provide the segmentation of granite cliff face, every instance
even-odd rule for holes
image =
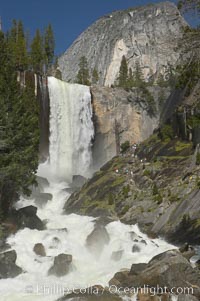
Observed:
[[[128,91],[118,88],[100,87],[96,86],[91,88],[94,115],[95,135],[93,150],[94,168],[97,169],[103,165],[106,162],[119,153],[120,149],[120,145],[128,140],[131,144],[138,143],[146,139],[153,133],[154,129],[158,126],[160,114],[159,113],[159,98],[161,94],[166,100],[170,93],[170,88],[162,88],[158,86],[150,87],[148,89],[152,98],[152,102],[150,102],[149,94],[145,94],[140,89],[135,88]]]
[[[187,24],[181,16],[177,8],[173,3],[167,2],[115,12],[99,19],[77,38],[70,48],[60,57],[58,62],[62,75],[63,80],[74,82],[79,69],[79,63],[80,57],[84,56],[87,58],[90,71],[96,68],[99,74],[99,85],[111,86],[117,78],[121,62],[122,56],[125,55],[129,66],[134,70],[136,62],[139,62],[146,80],[153,75],[156,77],[160,72],[167,76],[168,69],[175,64],[179,57],[178,40],[182,37],[183,29]]]

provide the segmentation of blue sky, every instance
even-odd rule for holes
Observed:
[[[161,2],[161,0],[84,0],[0,0],[0,15],[2,19],[3,27],[5,31],[9,28],[13,19],[22,20],[25,26],[30,32],[32,35],[36,28],[42,29],[51,22],[54,29],[56,40],[56,53],[61,54],[69,47],[79,34],[83,31],[98,18],[115,10],[123,9],[154,2]]]

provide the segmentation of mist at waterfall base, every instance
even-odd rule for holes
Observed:
[[[38,207],[37,215],[41,219],[46,221],[46,230],[40,231],[26,228],[9,237],[8,242],[17,253],[17,263],[25,272],[13,279],[6,279],[0,280],[0,292],[2,301],[55,301],[66,291],[77,288],[84,288],[94,285],[106,286],[115,273],[124,268],[130,268],[133,263],[146,263],[154,256],[174,247],[159,239],[151,240],[138,229],[137,225],[124,225],[119,221],[115,221],[105,226],[110,238],[109,244],[105,245],[100,255],[89,250],[86,243],[88,235],[93,231],[95,219],[87,216],[79,216],[74,214],[68,215],[63,215],[63,207],[69,195],[66,189],[71,181],[74,174],[86,176],[90,174],[92,159],[91,143],[94,133],[94,129],[92,121],[92,114],[91,97],[89,88],[81,85],[71,85],[51,77],[48,80],[50,100],[50,147],[49,151],[50,157],[47,162],[39,166],[38,174],[47,178],[51,185],[44,187],[44,192],[53,194],[53,199],[42,207]],[[48,271],[53,264],[54,257],[62,253],[73,255],[73,270],[64,277],[48,276]],[[36,243],[43,243],[47,257],[40,257],[34,253],[33,248]],[[31,205],[36,206],[34,198],[28,199],[21,197],[16,206],[20,208]],[[135,243],[133,239],[133,234],[139,240],[138,245],[140,251],[133,253],[132,248]],[[114,261],[112,254],[117,251],[124,251],[120,260]]]

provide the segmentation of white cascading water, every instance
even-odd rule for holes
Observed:
[[[133,263],[146,263],[154,256],[174,247],[159,239],[151,240],[138,229],[137,225],[125,225],[118,221],[110,223],[106,227],[110,240],[98,258],[87,248],[86,241],[87,237],[94,229],[94,218],[72,214],[63,216],[63,207],[69,195],[65,189],[68,185],[66,181],[70,181],[74,174],[88,175],[91,164],[91,140],[93,136],[92,112],[89,88],[81,85],[71,85],[50,77],[49,82],[50,106],[51,110],[50,127],[51,132],[50,141],[50,162],[40,165],[38,174],[48,178],[50,185],[43,190],[53,195],[53,199],[45,205],[38,208],[37,214],[39,218],[46,221],[46,230],[40,231],[26,228],[9,237],[8,242],[17,253],[17,265],[23,268],[24,273],[13,279],[6,279],[0,280],[0,301],[55,301],[63,294],[63,290],[86,287],[97,284],[105,286],[117,271],[124,268],[130,268]],[[72,254],[74,271],[63,277],[48,276],[48,270],[53,265],[54,257],[61,253]],[[33,252],[33,248],[36,243],[42,243],[46,251],[46,257],[40,257]],[[15,207],[20,208],[30,205],[36,206],[34,198],[27,200],[22,197]],[[112,252],[122,251],[122,257],[117,261],[112,260]],[[132,249],[134,243],[140,248],[133,254]],[[124,300],[136,300],[135,296],[131,299],[127,298]],[[133,242],[136,237],[139,242]]]
[[[51,113],[50,114],[50,164],[52,173],[54,178],[67,180],[71,181],[73,175],[88,175],[89,169],[91,165],[91,141],[94,135],[94,129],[92,121],[92,115],[91,96],[89,87],[76,84],[70,84],[49,76],[48,81]]]

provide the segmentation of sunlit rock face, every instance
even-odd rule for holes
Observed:
[[[137,88],[127,91],[119,88],[99,87],[91,87],[92,100],[94,116],[93,118],[95,130],[95,136],[93,146],[93,161],[95,169],[100,167],[118,153],[120,149],[120,145],[128,140],[131,144],[138,143],[148,138],[159,124],[160,111],[159,106],[159,96],[161,93],[166,101],[170,93],[170,88],[161,88],[157,86],[150,87],[149,90],[154,100],[154,104],[157,112],[153,114],[151,112],[151,106],[146,95],[144,95]]]
[[[176,63],[180,55],[180,50],[178,46],[178,42],[183,33],[183,29],[187,24],[180,14],[177,8],[173,3],[167,2],[136,8],[129,9],[122,11],[118,11],[100,18],[77,38],[73,44],[59,59],[59,67],[62,73],[62,79],[73,82],[76,78],[79,68],[80,57],[84,56],[87,58],[90,71],[96,68],[99,74],[99,85],[111,86],[115,81],[118,75],[122,57],[124,55],[126,56],[129,68],[135,69],[136,61],[139,62],[146,80],[154,74],[156,78],[160,72],[166,76],[171,66]]]

